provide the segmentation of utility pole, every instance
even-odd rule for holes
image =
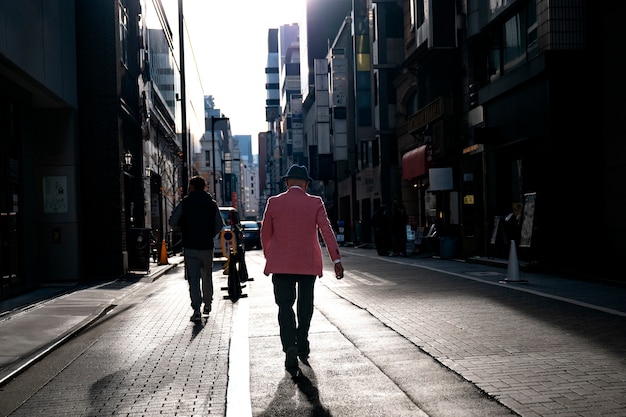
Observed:
[[[188,190],[189,170],[189,148],[187,127],[186,100],[185,64],[184,49],[184,29],[183,6],[183,0],[179,0],[178,3],[179,43],[180,53],[180,73],[181,95],[181,117],[182,121],[181,132],[182,154],[182,194],[186,195]]]

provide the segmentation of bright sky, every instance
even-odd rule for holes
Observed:
[[[216,106],[230,121],[232,133],[236,135],[251,135],[255,143],[258,133],[267,130],[267,124],[265,120],[266,78],[268,29],[277,28],[286,24],[299,23],[302,15],[304,0],[183,0],[183,11],[192,40],[194,54],[198,62],[205,95],[212,95]]]

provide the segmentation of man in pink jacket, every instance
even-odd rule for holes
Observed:
[[[298,356],[306,364],[310,352],[308,334],[313,311],[314,285],[317,276],[322,276],[322,253],[318,235],[319,230],[331,259],[334,263],[334,271],[337,279],[343,278],[343,270],[339,248],[322,199],[305,192],[311,180],[306,166],[292,165],[282,179],[286,181],[287,191],[268,199],[264,215],[261,231],[262,248],[266,259],[265,275],[273,274],[272,279],[274,290],[275,301],[279,308],[278,317],[282,347],[286,355],[285,368],[294,377],[299,373]],[[293,308],[297,297],[297,323]]]

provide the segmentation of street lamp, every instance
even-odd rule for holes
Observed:
[[[123,154],[124,161],[122,164],[123,171],[124,175],[131,176],[130,171],[132,167],[132,154],[128,150]]]
[[[124,154],[125,165],[127,166],[131,166],[132,162],[132,155],[129,151],[125,151],[127,152]]]
[[[211,123],[212,145],[212,158],[213,180],[213,186],[214,196],[217,200],[217,184],[216,169],[215,146],[214,126],[217,121],[225,121],[230,119],[226,117],[219,117],[211,116]]]

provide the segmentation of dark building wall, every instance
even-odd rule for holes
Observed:
[[[128,201],[131,191],[142,178],[138,170],[125,176],[121,168],[124,152],[129,150],[136,156],[140,155],[141,136],[139,125],[133,118],[134,102],[126,103],[125,107],[120,106],[124,85],[123,80],[128,78],[128,69],[121,64],[120,58],[117,2],[106,0],[77,0],[77,4],[78,64],[79,117],[80,181],[81,194],[80,209],[82,228],[81,232],[82,266],[84,275],[94,277],[117,275],[125,272],[123,253],[126,252],[126,231],[130,227]],[[136,56],[136,49],[129,48],[129,60]],[[129,34],[137,33],[136,28],[130,27]],[[142,165],[136,159],[134,165]],[[131,17],[130,22],[137,20]]]
[[[10,78],[19,84],[25,85],[28,92],[33,95],[36,106],[51,106],[76,105],[76,84],[74,16],[74,1],[67,0],[26,0],[18,2],[3,1],[0,10],[0,46],[0,60],[10,64],[7,68],[12,68]]]
[[[601,209],[596,205],[587,217],[590,231],[586,246],[596,245],[601,253],[602,262],[611,271],[623,271],[622,259],[626,249],[626,215],[626,182],[626,126],[623,121],[626,113],[626,77],[626,62],[616,56],[617,51],[623,50],[625,38],[623,27],[623,18],[626,13],[626,2],[618,0],[608,0],[601,3],[602,7],[594,9],[597,17],[597,41],[593,40],[597,50],[597,60],[594,60],[594,71],[589,74],[594,88],[601,86],[601,95],[596,102],[581,103],[583,109],[596,108],[599,112],[598,118],[593,123],[593,130],[587,140],[588,146],[587,158],[602,160],[600,179],[588,190],[584,191],[585,198],[596,201],[595,195],[602,195]],[[605,232],[597,239],[596,225]],[[603,145],[598,145],[598,136],[603,138]],[[587,169],[583,168],[581,173],[586,173]],[[601,68],[601,75],[597,74]]]
[[[456,120],[459,162],[447,156],[439,160],[435,148],[434,163],[451,164],[455,167],[455,185],[463,197],[470,196],[476,201],[472,205],[460,203],[463,232],[475,239],[463,255],[494,255],[490,239],[494,216],[505,216],[512,212],[521,215],[526,194],[537,192],[531,246],[520,251],[520,257],[554,269],[572,271],[618,279],[613,272],[624,250],[625,220],[626,188],[622,179],[626,177],[625,127],[618,121],[625,110],[626,83],[622,75],[626,65],[614,57],[623,42],[619,20],[626,6],[616,1],[566,0],[557,6],[547,1],[508,1],[492,10],[488,0],[467,3],[466,26],[458,26],[460,57],[456,65],[435,49],[427,49],[410,30],[405,6],[405,66],[409,70],[397,79],[399,112],[406,111],[414,90],[417,95],[417,109],[423,109],[434,97],[463,92],[455,100],[454,112],[470,120]],[[536,13],[536,38],[531,25],[523,30],[525,56],[500,56],[501,62],[497,74],[491,65],[490,50],[512,17],[521,16],[531,22]],[[398,119],[401,150],[411,149],[412,138],[406,134],[403,120]],[[509,248],[507,239],[496,255],[507,258]],[[519,238],[519,232],[507,236]],[[411,85],[415,76],[415,91]]]
[[[544,8],[547,3],[537,4],[540,29],[538,56],[530,56],[522,65],[502,72],[495,80],[482,79],[479,97],[485,113],[484,124],[491,133],[479,141],[486,146],[486,186],[485,195],[487,218],[513,211],[516,204],[523,203],[524,193],[537,192],[530,247],[520,250],[520,258],[554,269],[614,277],[611,271],[624,248],[623,239],[614,239],[625,228],[620,216],[607,217],[614,207],[623,207],[624,188],[601,173],[610,165],[614,168],[623,163],[625,154],[622,146],[615,147],[616,141],[602,132],[608,129],[616,133],[614,138],[623,137],[616,125],[606,114],[616,114],[624,109],[614,100],[606,100],[624,93],[624,81],[618,76],[617,63],[609,58],[614,48],[606,44],[614,38],[618,23],[610,24],[609,15],[614,15],[615,8],[584,1],[571,1],[566,4],[570,11],[569,18],[559,25],[548,25],[555,22],[562,10]],[[526,2],[513,2],[508,14],[497,15],[483,34],[497,27],[525,6]],[[474,61],[481,56],[479,36],[471,40]],[[588,237],[587,230],[594,230],[594,238]],[[599,78],[612,80],[602,85]],[[564,28],[577,28],[568,33]],[[621,193],[622,197],[612,198]]]
[[[0,153],[0,191],[0,210],[3,214],[0,226],[2,276],[11,278],[2,282],[1,298],[39,286],[44,282],[76,280],[78,275],[76,188],[77,177],[75,172],[76,150],[75,123],[77,99],[74,11],[74,2],[55,0],[29,0],[21,2],[3,2],[0,12],[0,39]],[[5,229],[7,218],[13,224]]]

